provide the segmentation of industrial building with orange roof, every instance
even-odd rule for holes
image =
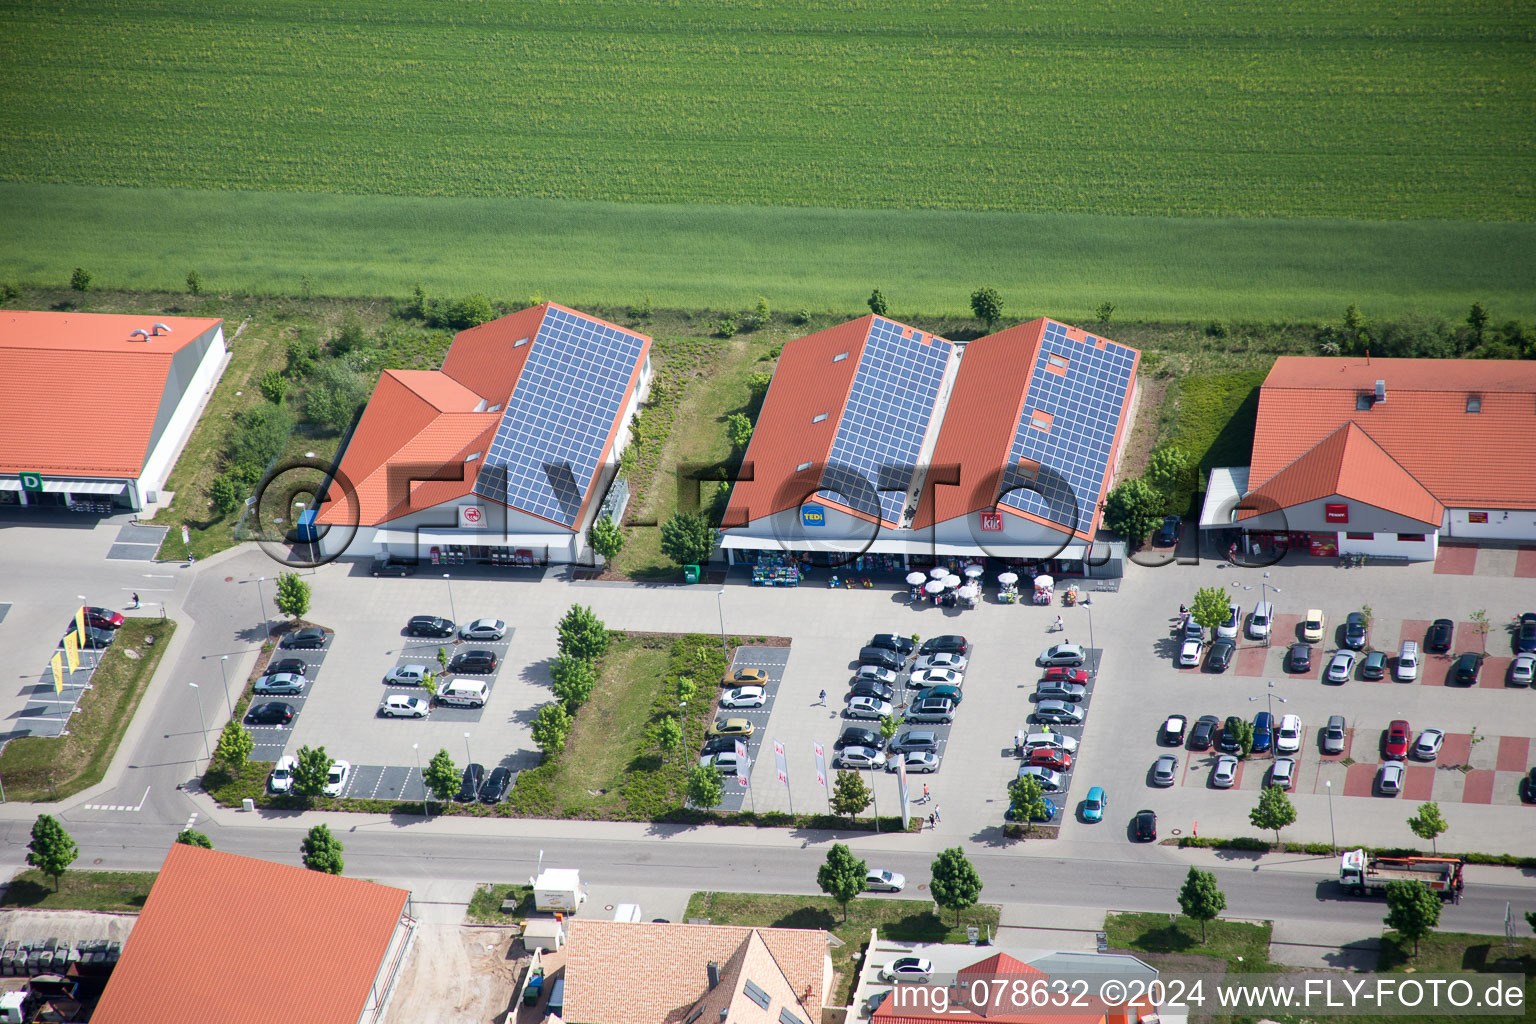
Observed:
[[[1251,556],[1270,557],[1289,549],[1324,557],[1347,554],[1420,560],[1435,559],[1440,541],[1536,542],[1536,408],[1536,364],[1512,360],[1284,357],[1278,359],[1261,387],[1251,465],[1212,469],[1201,518],[1202,532],[1218,544],[1237,543]]]
[[[221,319],[154,315],[0,310],[0,387],[6,398],[0,405],[0,505],[21,509],[72,509],[104,514],[141,510],[164,499],[161,490],[226,362]]]

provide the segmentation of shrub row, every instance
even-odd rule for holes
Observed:
[[[1536,857],[1475,852],[1465,853],[1449,852],[1442,854],[1412,848],[1396,847],[1381,848],[1340,845],[1339,850],[1365,849],[1371,856],[1388,857],[1413,857],[1434,856],[1459,857],[1471,864],[1514,867],[1528,870],[1536,869]],[[1178,848],[1201,848],[1266,852],[1276,851],[1274,845],[1265,840],[1251,837],[1223,838],[1211,837],[1183,836],[1178,839]],[[1329,844],[1317,842],[1306,843],[1286,842],[1279,849],[1284,852],[1319,856],[1333,854],[1336,850]]]

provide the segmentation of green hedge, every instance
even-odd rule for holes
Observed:
[[[1536,857],[1475,852],[1463,853],[1448,851],[1444,854],[1412,848],[1398,847],[1381,848],[1340,845],[1337,850],[1365,849],[1369,855],[1381,857],[1420,857],[1429,856],[1460,857],[1470,864],[1514,867],[1529,870],[1536,870]],[[1178,848],[1201,848],[1268,852],[1277,850],[1272,843],[1252,837],[1225,838],[1186,836],[1178,838]],[[1285,842],[1278,850],[1285,852],[1312,855],[1331,855],[1337,851],[1329,844],[1316,842],[1308,843]]]

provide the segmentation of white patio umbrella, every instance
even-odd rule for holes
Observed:
[[[906,578],[907,583],[914,586],[924,583],[928,577],[922,571],[912,571]]]
[[[1010,585],[1014,584],[1018,581],[1019,577],[1017,573],[1009,571],[999,574],[998,578],[998,582],[1004,585]]]
[[[935,579],[930,581],[925,584],[925,589],[928,594],[936,594],[944,589],[944,584],[940,581]]]
[[[978,588],[974,585],[968,584],[957,591],[960,597],[970,600],[975,599],[978,595]]]
[[[961,578],[956,575],[948,575],[942,581],[944,586],[951,589],[960,586],[961,582]]]
[[[1052,577],[1048,575],[1040,575],[1035,578],[1034,585],[1038,588],[1051,588],[1055,585]]]
[[[949,575],[949,570],[941,566],[936,566],[929,570],[929,576],[935,579],[941,579]]]
[[[969,565],[964,570],[964,575],[968,578],[975,579],[981,576],[984,571],[983,567],[979,565]]]

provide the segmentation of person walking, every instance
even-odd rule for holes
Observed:
[[[928,827],[931,829],[936,826],[936,817],[935,813],[931,813],[928,817]]]
[[[819,694],[818,701],[817,703],[821,706],[826,706],[826,701],[827,693],[825,689],[822,689]]]
[[[933,820],[936,826],[941,820],[938,806],[936,805],[932,813]]]
[[[138,593],[135,591],[132,595],[133,605],[136,609],[140,607],[140,601]]]
[[[928,784],[924,782],[921,802],[926,804],[930,799],[930,793]]]

